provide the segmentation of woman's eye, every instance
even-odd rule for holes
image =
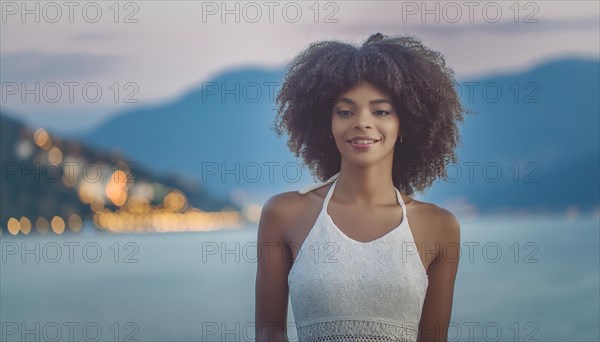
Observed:
[[[390,114],[390,112],[388,111],[383,110],[379,110],[374,112],[377,115],[385,116]],[[347,110],[341,110],[337,112],[337,113],[342,116],[348,116],[344,114],[347,113],[348,115],[352,113],[351,112]]]

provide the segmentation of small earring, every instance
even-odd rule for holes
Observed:
[[[402,141],[402,136],[400,136],[400,143],[402,143],[403,139]]]
[[[333,137],[330,133],[329,138],[332,139],[333,139]]]

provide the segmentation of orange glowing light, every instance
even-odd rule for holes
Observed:
[[[120,170],[116,170],[111,176],[105,190],[107,196],[114,204],[118,206],[122,206],[126,202],[127,198],[127,174]]]
[[[78,232],[81,230],[82,226],[82,221],[81,217],[77,214],[74,213],[69,216],[68,221],[69,226],[70,230],[74,232]]]
[[[185,196],[181,191],[177,190],[173,190],[164,198],[163,203],[166,209],[168,209],[174,211],[179,211],[183,209],[187,206],[187,200]]]
[[[60,217],[58,216],[54,216],[52,219],[51,223],[51,227],[53,231],[57,234],[61,234],[63,233],[65,228],[65,224],[64,220]]]
[[[48,159],[51,163],[58,164],[62,161],[63,157],[62,151],[57,147],[55,146],[50,149],[48,153]]]
[[[34,133],[33,137],[36,144],[37,145],[42,148],[46,150],[50,148],[51,144],[51,138],[45,129],[41,128],[38,128]]]
[[[26,217],[23,216],[19,221],[20,227],[21,232],[26,235],[30,233],[32,225],[30,220]]]
[[[14,218],[11,217],[8,221],[7,224],[7,228],[9,233],[13,235],[17,235],[20,230],[20,224],[18,220]]]
[[[105,204],[103,199],[101,198],[95,198],[91,201],[90,206],[91,210],[94,212],[98,212],[103,210]]]
[[[89,183],[85,182],[81,183],[79,184],[81,184],[78,190],[78,195],[80,199],[83,203],[91,203],[94,198],[94,192],[93,185]]]

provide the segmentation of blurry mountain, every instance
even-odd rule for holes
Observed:
[[[2,227],[6,227],[7,221],[12,217],[18,219],[24,216],[31,222],[40,216],[49,221],[54,215],[65,219],[74,213],[82,220],[91,219],[95,211],[105,208],[113,210],[118,209],[116,205],[106,198],[106,180],[119,169],[129,176],[121,179],[124,186],[129,187],[129,197],[137,192],[141,195],[148,195],[148,204],[160,206],[165,196],[173,191],[183,194],[188,206],[206,211],[218,211],[224,208],[228,209],[239,210],[239,206],[173,174],[163,174],[159,175],[124,158],[118,153],[113,152],[107,153],[98,151],[73,140],[64,140],[42,129],[33,131],[16,120],[0,114],[0,160],[2,166],[0,200],[0,218]],[[95,197],[99,202],[91,203],[90,199]]]
[[[281,70],[269,70],[248,68],[226,72],[213,80],[201,83],[196,89],[178,99],[160,106],[128,111],[114,117],[93,131],[80,134],[76,138],[104,150],[118,150],[131,157],[141,164],[158,171],[174,171],[223,195],[250,201],[261,201],[272,194],[275,189],[295,189],[301,184],[311,184],[313,180],[301,163],[288,151],[284,138],[278,140],[269,127],[274,117],[275,97],[283,75]]]
[[[416,198],[446,205],[468,206],[474,203],[480,212],[520,209],[549,211],[560,210],[574,206],[586,210],[597,208],[599,192],[599,123],[598,86],[599,64],[597,60],[564,59],[546,63],[524,72],[492,76],[475,80],[459,80],[462,103],[478,114],[465,117],[465,124],[461,126],[462,138],[458,149],[459,163],[448,170],[451,181],[437,183],[423,195],[416,193]],[[215,191],[261,201],[278,192],[294,190],[315,181],[287,149],[285,137],[279,141],[270,129],[274,117],[275,97],[283,77],[283,70],[269,70],[246,68],[226,72],[205,83],[182,97],[164,105],[123,112],[92,131],[79,134],[78,139],[102,149],[116,149],[145,166],[160,171],[175,171]],[[302,168],[302,177],[296,178],[297,168]],[[469,165],[473,165],[473,175],[469,178]],[[473,97],[469,92],[469,86],[474,88]]]
[[[546,212],[570,210],[588,212],[598,209],[600,193],[600,64],[598,60],[564,59],[545,63],[525,72],[492,76],[473,81],[474,96],[469,99],[467,81],[460,81],[463,103],[478,114],[468,117],[461,132],[462,144],[457,150],[462,177],[456,183],[449,182],[439,186],[431,193],[437,197],[466,198],[466,202],[475,203],[483,211],[511,211],[516,208],[524,208]],[[473,182],[469,178],[469,165],[473,167]],[[455,169],[449,168],[449,173],[456,175]]]

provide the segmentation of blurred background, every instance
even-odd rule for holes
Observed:
[[[287,137],[277,139],[270,127],[275,114],[275,98],[289,60],[314,41],[336,39],[360,45],[372,33],[417,35],[429,47],[442,53],[456,74],[456,86],[464,106],[477,113],[460,124],[459,162],[448,166],[448,177],[413,197],[451,210],[461,222],[461,258],[448,337],[450,341],[600,341],[600,216],[599,3],[593,1],[483,2],[407,1],[269,2],[137,1],[12,2],[0,1],[0,159],[1,163],[0,204],[0,341],[254,341],[254,293],[257,225],[263,203],[278,192],[296,191],[316,181],[286,147]],[[288,314],[290,340],[296,339],[291,305]]]

